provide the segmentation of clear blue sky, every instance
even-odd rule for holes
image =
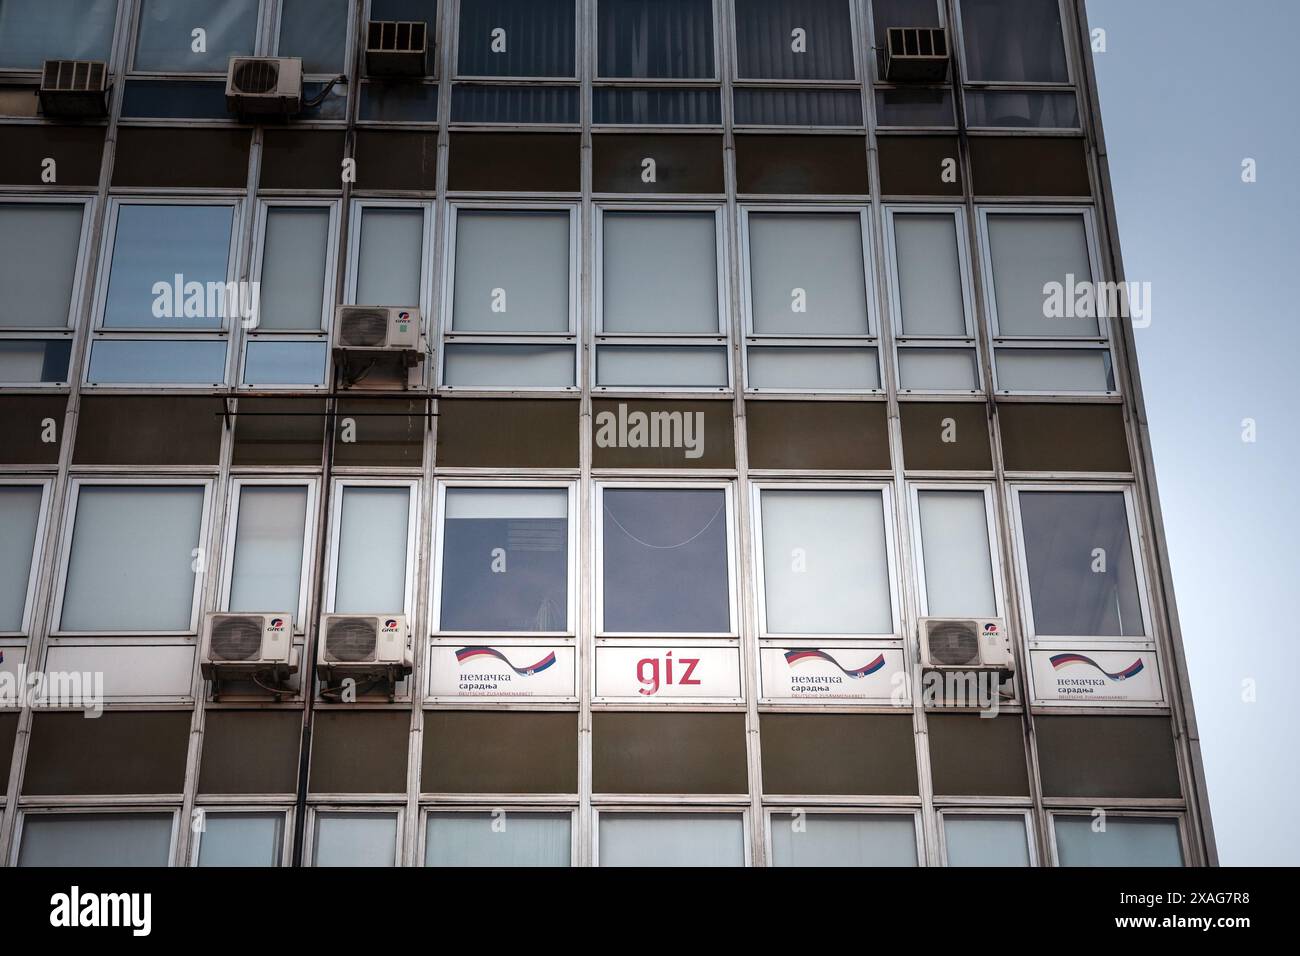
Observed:
[[[1289,803],[1300,782],[1300,525],[1297,504],[1300,433],[1297,407],[1300,355],[1300,107],[1295,80],[1295,37],[1300,34],[1300,1],[1283,0],[1088,0],[1090,24],[1106,30],[1107,52],[1095,54],[1127,279],[1152,282],[1153,325],[1135,331],[1166,527],[1222,864],[1300,864],[1300,813]],[[1242,160],[1257,161],[1258,182],[1248,185],[1241,180]],[[1242,419],[1256,420],[1257,441],[1242,442]],[[1243,700],[1243,681],[1254,681],[1255,702]]]

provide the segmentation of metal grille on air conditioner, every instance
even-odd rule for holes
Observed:
[[[106,64],[101,61],[69,60],[48,60],[44,62],[42,89],[49,91],[99,91],[105,88]]]
[[[278,61],[267,58],[259,59],[244,59],[237,62],[233,68],[232,81],[233,85],[238,92],[253,94],[264,94],[273,91],[278,84],[280,72]]]
[[[949,52],[946,31],[941,27],[890,27],[887,31],[884,60],[885,64],[885,79],[892,81],[910,81],[937,82],[947,77]]]
[[[423,52],[426,47],[426,24],[422,22],[390,21],[370,21],[368,25],[367,52]]]
[[[350,662],[361,662],[373,660],[376,656],[378,634],[376,617],[346,617],[332,619],[328,622],[325,640],[325,657],[327,661]]]
[[[975,621],[945,622],[933,623],[929,628],[927,637],[931,662],[938,664],[952,666],[972,666],[980,664],[979,632]]]
[[[341,318],[338,336],[338,345],[350,347],[380,347],[386,344],[389,324],[388,313],[384,310],[350,310]]]
[[[261,654],[263,641],[263,621],[260,616],[238,615],[216,617],[213,620],[209,647],[211,658],[220,661],[246,661],[258,658]]]

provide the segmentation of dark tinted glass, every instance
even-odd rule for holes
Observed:
[[[575,25],[573,0],[461,0],[459,16],[458,73],[463,76],[525,76],[570,77],[575,75]]]
[[[575,86],[516,86],[456,84],[452,98],[452,123],[467,123],[524,124],[528,123],[575,124],[579,122],[579,89]]]
[[[1058,0],[960,0],[968,79],[977,81],[1034,82],[1068,82],[1068,74]]]
[[[717,89],[600,87],[593,90],[593,122],[597,124],[696,125],[719,125],[721,121],[720,93]]]
[[[599,0],[597,32],[598,74],[605,77],[693,78],[715,76],[712,0]]]
[[[736,40],[739,77],[750,79],[798,79],[853,80],[854,74],[850,5],[846,0],[735,0]]]
[[[735,103],[735,123],[743,125],[823,126],[840,126],[855,127],[863,125],[861,97],[857,90],[786,90],[737,88],[734,93]]]

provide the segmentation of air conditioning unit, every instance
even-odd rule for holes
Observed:
[[[411,671],[413,664],[411,641],[407,620],[403,615],[381,614],[326,614],[322,616],[318,640],[317,675],[323,681],[330,682],[344,677],[361,678],[386,678],[394,683]]]
[[[298,113],[302,107],[302,63],[300,58],[250,57],[232,57],[229,63],[226,90],[227,109],[231,112],[246,115],[271,115],[286,116]]]
[[[884,65],[884,79],[893,82],[942,82],[948,75],[949,53],[946,32],[943,27],[889,27],[887,31]]]
[[[1014,669],[1014,659],[1009,635],[1003,619],[983,619],[936,617],[925,617],[919,623],[922,663],[924,669],[957,670],[994,670],[1010,672]]]
[[[346,306],[337,306],[335,317],[333,344],[334,352],[400,352],[422,354],[421,328],[422,323],[420,310],[416,307]]]
[[[293,635],[293,619],[289,612],[263,613],[219,613],[205,615],[201,654],[201,668],[204,679],[213,680],[266,676],[283,680],[297,671],[297,664],[292,653]]]
[[[424,21],[369,21],[367,26],[366,61],[366,73],[371,76],[407,76],[419,77],[427,75],[427,27]]]
[[[41,83],[38,94],[42,113],[48,116],[77,117],[102,117],[107,115],[108,68],[106,62],[81,60],[45,60],[43,66]]]

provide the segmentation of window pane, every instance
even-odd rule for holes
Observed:
[[[104,328],[220,329],[224,313],[236,314],[235,303],[225,301],[233,215],[233,207],[227,205],[127,204],[119,205],[103,322]],[[176,282],[181,283],[180,310],[177,306]]]
[[[443,540],[441,610],[441,629],[477,631],[567,631],[568,561],[568,492],[562,489],[458,489],[447,490]]]
[[[593,124],[693,125],[721,125],[721,98],[718,88],[632,88],[620,86],[616,87],[597,87],[592,90],[593,106]]]
[[[452,123],[526,124],[530,123],[575,124],[579,122],[580,114],[579,101],[580,89],[575,86],[511,86],[507,85],[458,83],[454,86],[452,96]],[[428,121],[436,123],[436,115]]]
[[[598,819],[599,865],[648,867],[667,866],[744,866],[744,830],[742,818],[736,814],[704,813],[618,813],[601,812]]]
[[[794,819],[778,812],[771,816],[771,835],[774,866],[917,866],[917,853],[914,822],[911,816],[874,814],[809,814],[802,816],[798,828]]]
[[[571,77],[575,75],[575,25],[574,0],[461,0],[459,11],[458,73],[463,76],[506,76]]]
[[[599,0],[597,23],[598,75],[605,77],[694,78],[714,76],[713,0]]]
[[[1092,817],[1056,816],[1054,820],[1057,854],[1060,866],[1115,866],[1134,867],[1141,866],[1182,867],[1183,861],[1177,820],[1165,818],[1120,817],[1112,814],[1107,816],[1104,831],[1094,831]]]
[[[308,490],[305,486],[277,486],[245,485],[240,490],[228,609],[232,611],[287,611],[297,614],[302,570]]]
[[[32,203],[0,203],[0,285],[5,291],[0,300],[0,328],[67,328],[70,323],[71,298],[75,278],[84,207],[81,203],[40,204]],[[0,6],[0,19],[5,15],[6,6]]]
[[[142,0],[134,65],[135,70],[159,72],[226,72],[229,58],[235,55],[248,55],[253,52],[259,8],[258,0]],[[192,31],[198,27],[206,31],[206,52],[193,52]]]
[[[988,232],[999,335],[1052,336],[1094,336],[1100,333],[1096,316],[1048,317],[1049,298],[1044,286],[1049,283],[1060,283],[1067,296],[1074,283],[1089,282],[1092,278],[1084,220],[1080,215],[989,215]]]
[[[304,73],[338,73],[343,71],[348,28],[348,0],[282,0],[278,55],[284,57],[301,57]]]
[[[397,815],[392,813],[334,813],[322,812],[315,815],[313,865],[327,867],[353,867],[376,866],[391,867],[396,865]]]
[[[726,350],[722,347],[660,347],[632,346],[622,347],[600,346],[597,353],[597,385],[608,387],[726,387],[728,379]]]
[[[981,491],[920,490],[917,495],[924,562],[924,580],[928,616],[992,616],[996,614],[990,544],[988,537],[985,494]]]
[[[753,79],[793,79],[852,80],[854,76],[852,36],[853,32],[848,3],[844,0],[735,0],[736,41],[739,77]]]
[[[365,121],[437,123],[438,85],[431,83],[408,83],[364,82],[360,88],[359,120]]]
[[[739,125],[791,126],[835,126],[858,127],[864,125],[860,92],[855,90],[791,89],[786,90],[738,88],[734,92],[735,122]]]
[[[274,867],[280,864],[283,840],[284,814],[280,812],[260,813],[223,813],[205,812],[203,818],[204,829],[199,840],[199,853],[197,865],[201,867]]]
[[[723,490],[653,489],[608,489],[603,492],[603,572],[604,630],[609,632],[722,633],[730,631],[726,500]]]
[[[865,335],[869,333],[868,309],[865,283],[861,221],[857,214],[823,213],[819,214],[755,213],[749,215],[749,248],[754,333]]]
[[[69,631],[183,631],[190,630],[195,588],[194,551],[199,544],[205,489],[192,485],[162,486],[83,485],[78,494],[60,628]]]
[[[883,44],[883,37],[889,27],[941,26],[936,0],[872,0],[871,6],[874,17],[875,34],[877,44]]]
[[[187,118],[224,120],[229,118],[225,97],[224,79],[180,80],[168,78],[164,79],[128,79],[123,99],[121,117],[126,118]]]
[[[53,339],[16,339],[0,340],[0,383],[17,384],[57,383],[68,381],[69,364],[72,342],[70,338]]]
[[[316,330],[322,327],[326,265],[328,259],[330,210],[324,207],[290,206],[272,206],[267,209],[257,326],[259,330]]]
[[[570,248],[570,215],[568,211],[512,211],[460,210],[456,216],[455,275],[452,329],[461,332],[565,332],[569,331]]]
[[[711,212],[689,213],[649,213],[610,211],[603,214],[602,281],[603,310],[602,321],[604,332],[641,333],[719,333],[718,307],[716,216]]]
[[[977,390],[979,381],[975,363],[974,349],[900,348],[899,353],[900,388],[912,390]]]
[[[430,813],[427,819],[425,865],[439,867],[471,866],[482,867],[540,866],[545,867],[568,867],[571,862],[571,814],[521,812],[499,817],[489,813],[457,812],[453,813]]]
[[[875,389],[881,387],[875,348],[830,348],[752,347],[748,351],[749,387],[754,388],[783,389]]]
[[[423,258],[424,210],[418,208],[365,207],[361,213],[360,237],[357,259],[356,303],[364,305],[414,306],[421,302],[421,269]]]
[[[1142,637],[1145,631],[1137,587],[1124,493],[1120,492],[1057,492],[1020,491],[1020,508],[1036,635],[1123,637]]]
[[[1013,391],[1034,391],[1050,393],[1111,391],[1115,389],[1109,351],[1094,349],[999,349],[995,352],[998,389]]]
[[[370,9],[371,19],[395,21],[421,21],[431,25],[437,22],[437,0],[371,0]]]
[[[18,866],[73,866],[78,867],[167,866],[171,843],[172,813],[78,813],[74,814],[27,814],[22,821],[21,844]]]
[[[956,222],[956,217],[949,214],[896,214],[893,218],[901,322],[903,335],[928,335],[960,337],[967,334]]]
[[[877,125],[884,127],[901,127],[922,126],[949,127],[955,125],[951,91],[947,90],[916,89],[887,89],[876,91]]]
[[[882,493],[875,491],[802,491],[765,489],[761,495],[765,604],[769,634],[888,634],[893,629]]]
[[[219,340],[158,339],[154,340],[114,339],[98,339],[93,341],[87,378],[90,384],[223,384],[226,376],[226,342]]]
[[[318,341],[273,341],[265,339],[252,339],[248,342],[243,385],[298,385],[311,386],[324,384],[328,354],[328,343],[322,339]]]
[[[959,5],[964,38],[968,79],[977,81],[1033,82],[1069,82],[1058,0],[961,0]]]
[[[947,814],[943,819],[947,866],[960,866],[1028,867],[1030,863],[1024,817],[1017,815],[1000,816],[979,814],[959,815]]]
[[[0,485],[0,632],[16,632],[22,629],[41,507],[42,491],[41,486]]]
[[[575,349],[571,346],[512,345],[477,345],[460,343],[447,345],[445,349],[446,360],[444,385],[459,387],[567,387],[575,384]]]
[[[1040,128],[1074,129],[1079,127],[1077,101],[1074,92],[1042,92],[966,91],[966,100],[969,125],[973,127]]]
[[[345,486],[343,490],[339,531],[334,611],[341,613],[395,613],[405,607],[405,591],[410,493],[407,487]]]
[[[40,69],[45,59],[109,60],[118,0],[5,0],[0,5],[0,67],[12,69]]]

